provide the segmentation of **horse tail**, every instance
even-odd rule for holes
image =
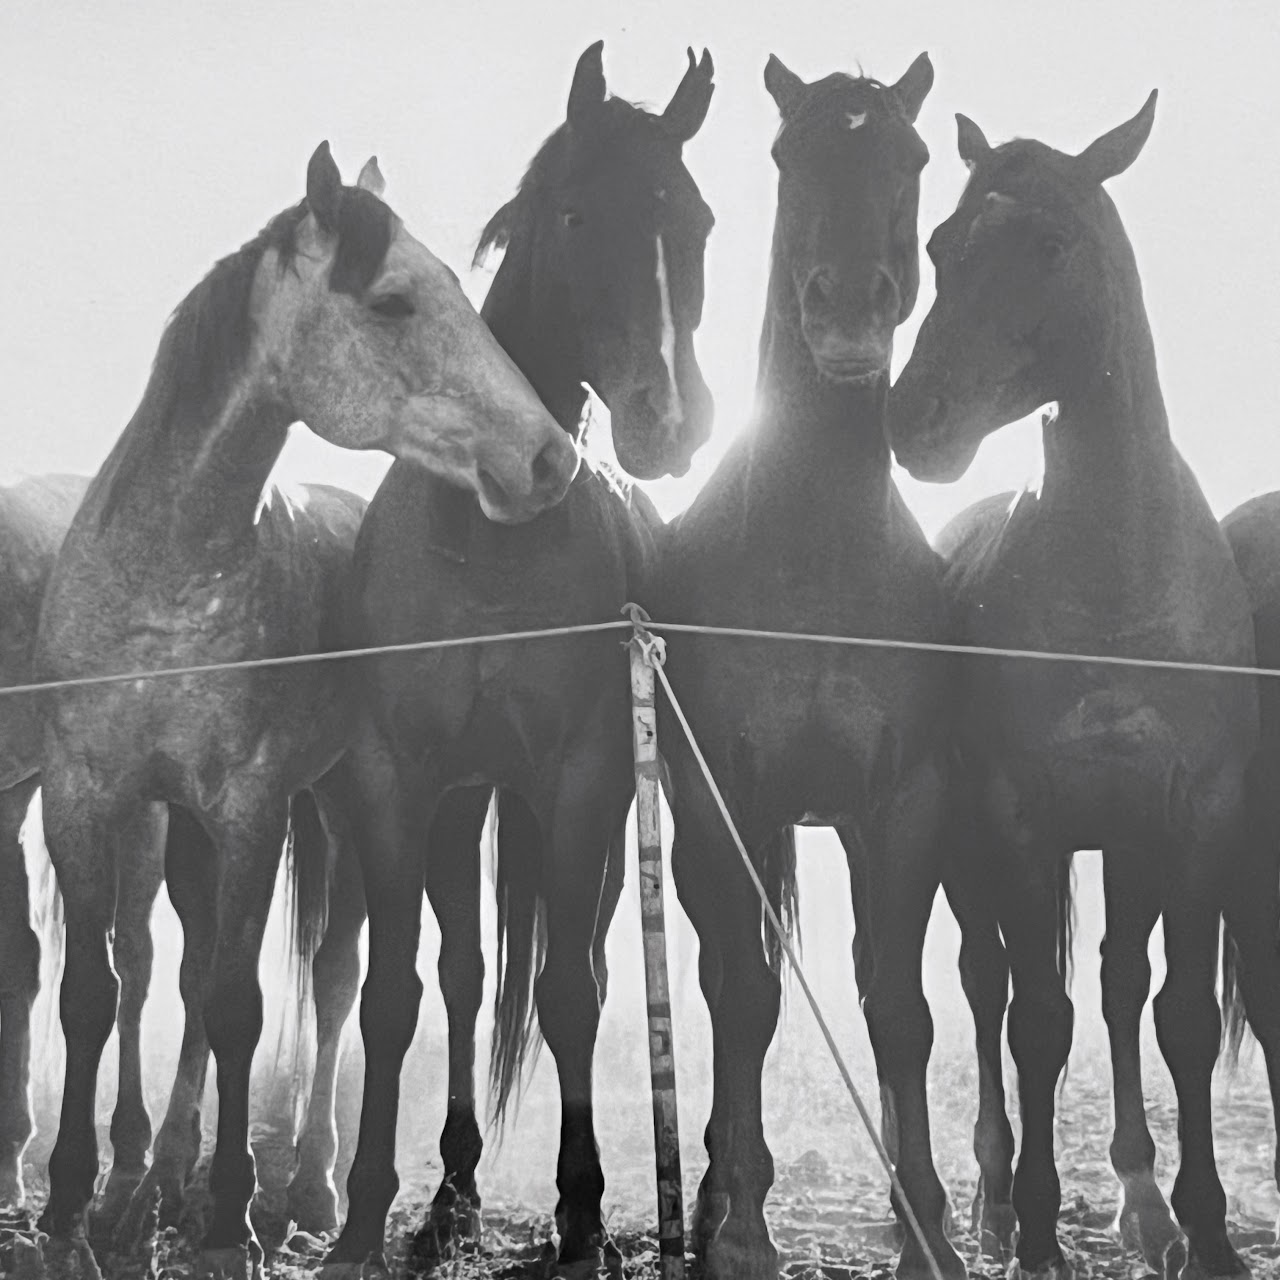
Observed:
[[[288,1074],[291,1088],[290,1108],[297,1119],[304,1089],[302,1065],[307,1055],[309,1021],[307,1011],[313,996],[313,967],[316,954],[323,941],[328,921],[329,876],[328,839],[315,797],[310,791],[301,791],[292,798],[286,852],[287,874],[285,878],[284,910],[291,941],[290,965],[293,969],[294,1003],[292,1067]]]
[[[762,880],[765,886],[767,899],[782,927],[782,939],[777,936],[771,926],[765,925],[765,945],[768,962],[772,970],[780,975],[784,955],[783,940],[798,953],[801,948],[795,828],[789,825],[782,829],[766,848],[763,864]]]
[[[65,958],[65,936],[63,902],[53,865],[44,837],[41,805],[30,803],[17,835],[23,854],[27,881],[29,922],[39,944],[38,991],[46,996],[37,1000],[38,1013],[32,1036],[32,1045],[40,1050],[42,1059],[47,1063],[53,1061],[60,1025],[58,992]]]
[[[1240,982],[1240,956],[1237,944],[1224,926],[1221,939],[1221,988],[1222,1022],[1221,1048],[1229,1073],[1233,1073],[1238,1066],[1241,1049],[1249,1029]]]
[[[499,789],[492,832],[497,912],[497,974],[490,1082],[494,1119],[501,1131],[511,1099],[518,1096],[526,1061],[535,1058],[541,1043],[536,1021],[535,986],[545,955],[545,906],[541,891],[542,834],[536,817],[518,796]]]

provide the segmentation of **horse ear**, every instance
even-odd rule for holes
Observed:
[[[698,131],[705,120],[714,88],[713,80],[714,66],[708,50],[704,48],[700,60],[696,60],[693,49],[689,48],[687,52],[689,66],[661,118],[663,125],[668,134],[682,143],[689,141]]]
[[[576,65],[567,107],[567,118],[571,126],[585,124],[606,97],[606,87],[602,62],[603,39],[588,47],[581,55]]]
[[[979,126],[967,116],[957,112],[956,116],[957,128],[957,140],[959,155],[969,169],[973,170],[991,151],[991,147]]]
[[[927,51],[916,58],[893,88],[907,118],[911,123],[915,123],[924,100],[934,83],[934,70]]]
[[[386,185],[385,179],[380,169],[376,155],[370,157],[362,168],[357,180],[357,186],[378,197],[383,195]]]
[[[309,162],[307,174],[307,203],[320,228],[331,232],[337,229],[338,217],[342,194],[342,179],[338,168],[332,157],[328,141],[323,141],[316,149]]]
[[[774,100],[783,119],[787,119],[798,104],[806,86],[803,80],[783,64],[776,55],[770,54],[764,73],[764,81],[766,89]]]
[[[1137,157],[1147,140],[1153,124],[1157,92],[1153,89],[1142,107],[1134,117],[1098,138],[1076,157],[1076,165],[1082,174],[1099,184],[1125,171]]]

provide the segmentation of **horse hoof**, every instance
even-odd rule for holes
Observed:
[[[935,1273],[932,1266],[921,1249],[913,1234],[903,1251],[895,1272],[896,1280],[931,1280]],[[947,1239],[932,1243],[934,1259],[941,1274],[954,1280],[966,1280],[967,1268]]]
[[[1073,1280],[1074,1272],[1072,1265],[1063,1257],[1040,1264],[1034,1268],[1025,1267],[1016,1257],[1006,1269],[1006,1280]]]
[[[23,1210],[26,1204],[25,1189],[20,1168],[11,1165],[0,1170],[0,1214],[7,1214]]]
[[[1165,1275],[1182,1280],[1244,1280],[1252,1275],[1251,1270],[1230,1245],[1226,1245],[1226,1250],[1209,1265],[1195,1253],[1190,1251],[1178,1277],[1177,1273],[1167,1269]]]
[[[260,1251],[247,1246],[234,1247],[202,1250],[198,1255],[195,1272],[198,1280],[262,1280]]]
[[[297,1183],[290,1183],[287,1198],[287,1212],[290,1219],[296,1223],[299,1229],[309,1234],[316,1235],[335,1231],[339,1225],[339,1209],[336,1189],[331,1183],[317,1182]]]
[[[89,1242],[83,1236],[72,1239],[59,1239],[41,1235],[36,1237],[33,1250],[35,1257],[28,1256],[28,1264],[35,1268],[28,1274],[40,1276],[45,1280],[102,1280],[102,1275]]]
[[[460,1195],[447,1202],[438,1198],[432,1205],[426,1221],[413,1237],[411,1255],[413,1261],[425,1270],[453,1257],[462,1241],[478,1239],[482,1231],[482,1222],[478,1203]]]
[[[363,1262],[327,1261],[322,1264],[317,1273],[318,1280],[386,1280],[390,1273],[384,1254],[370,1254]]]
[[[703,1192],[700,1188],[690,1226],[689,1237],[693,1251],[700,1258],[705,1256],[713,1240],[728,1216],[730,1198],[724,1193]]]
[[[605,1263],[603,1250],[596,1250],[588,1256],[571,1262],[557,1262],[550,1274],[558,1280],[596,1280],[604,1273]]]
[[[982,1255],[1006,1265],[1012,1261],[1017,1227],[1017,1218],[1012,1204],[987,1204],[982,1207],[978,1225]]]
[[[722,1232],[709,1245],[704,1256],[703,1273],[706,1280],[778,1280],[779,1271],[777,1250],[767,1235],[759,1241],[749,1243],[723,1239]]]
[[[113,1240],[116,1227],[127,1212],[135,1195],[145,1179],[145,1172],[125,1173],[113,1169],[99,1203],[91,1213],[92,1230],[94,1235],[100,1235],[105,1240]]]
[[[1120,1209],[1112,1230],[1126,1248],[1141,1254],[1148,1269],[1155,1274],[1177,1276],[1185,1260],[1185,1250],[1174,1248],[1182,1245],[1183,1236],[1162,1197],[1149,1203],[1131,1204],[1127,1199]]]

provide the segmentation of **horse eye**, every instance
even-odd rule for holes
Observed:
[[[1046,267],[1053,268],[1058,267],[1064,259],[1066,252],[1066,244],[1062,238],[1055,235],[1050,235],[1043,238],[1039,244],[1039,254]]]
[[[393,320],[406,318],[414,314],[416,309],[411,299],[404,294],[390,294],[379,298],[370,303],[370,309],[382,317]]]
[[[564,226],[571,229],[578,227],[582,224],[582,215],[575,210],[566,210],[561,213],[561,218]]]

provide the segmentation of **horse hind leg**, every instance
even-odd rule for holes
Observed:
[[[448,1020],[448,1097],[446,1118],[439,1146],[444,1171],[425,1222],[415,1235],[414,1260],[426,1266],[450,1255],[455,1241],[479,1234],[481,1199],[474,1176],[484,1146],[476,1115],[475,1052],[476,1023],[482,999],[485,968],[481,944],[481,839],[491,794],[489,787],[455,789],[442,798],[429,832],[425,886],[441,935],[437,972]],[[513,797],[504,796],[499,803],[499,859],[508,863],[499,867],[499,882],[511,882],[510,859],[525,855],[527,815]],[[516,940],[507,938],[507,946],[518,947]]]
[[[1114,1227],[1126,1245],[1141,1252],[1148,1268],[1159,1275],[1165,1272],[1168,1251],[1182,1239],[1154,1176],[1156,1148],[1147,1124],[1141,1074],[1140,1022],[1150,988],[1149,938],[1160,912],[1161,885],[1158,867],[1131,848],[1104,852],[1103,869],[1107,919],[1102,951],[1101,982],[1103,1011],[1109,1034],[1113,1076],[1115,1127],[1109,1155],[1124,1194]]]
[[[970,1218],[985,1255],[1007,1263],[1012,1260],[1017,1218],[1011,1200],[1015,1144],[1006,1104],[1003,1076],[1003,1032],[1009,985],[1009,963],[1000,935],[992,885],[980,865],[962,863],[951,867],[942,884],[961,933],[959,964],[962,987],[973,1016],[979,1075],[979,1108],[974,1130],[974,1154],[980,1173]]]
[[[120,1001],[116,1019],[119,1049],[118,1093],[110,1131],[113,1154],[112,1167],[101,1202],[95,1215],[95,1228],[113,1229],[145,1176],[147,1155],[153,1133],[142,1087],[141,1020],[151,978],[154,951],[151,930],[152,909],[164,878],[164,806],[150,804],[140,809],[121,835],[122,856],[119,863],[113,957],[120,984]]]
[[[192,814],[179,806],[170,806],[163,850],[165,880],[169,897],[182,926],[184,941],[179,980],[184,1011],[184,1027],[177,1068],[165,1116],[155,1139],[152,1163],[115,1228],[116,1247],[130,1251],[139,1248],[155,1213],[161,1226],[175,1225],[185,1209],[197,1236],[204,1227],[191,1201],[188,1184],[199,1159],[202,1135],[201,1112],[209,1055],[203,1012],[204,990],[212,959],[216,894],[216,851],[207,833]]]
[[[23,1207],[26,1199],[21,1167],[23,1154],[34,1130],[30,1098],[31,1014],[40,983],[40,943],[30,919],[30,891],[19,833],[37,783],[33,778],[0,793],[0,1209]]]
[[[1069,1054],[1074,1020],[1073,1008],[1058,961],[1061,908],[1060,852],[1029,840],[1017,849],[1007,849],[999,864],[1000,921],[1013,979],[1013,998],[1008,1011],[1008,1039],[1018,1072],[1022,1137],[1011,1194],[1019,1225],[1014,1274],[1060,1276],[1069,1273],[1056,1231],[1062,1193],[1054,1159],[1055,1090]]]
[[[312,964],[312,985],[316,1019],[316,1065],[307,1110],[297,1142],[298,1163],[288,1189],[288,1214],[302,1230],[316,1234],[337,1229],[339,1205],[333,1174],[337,1153],[336,1092],[343,1034],[358,995],[360,972],[359,939],[367,915],[358,856],[341,813],[321,793],[295,798],[294,859],[311,859],[313,869],[327,867],[332,853],[326,927]],[[321,826],[317,800],[324,809],[327,823]],[[298,805],[310,805],[313,811],[303,817]]]
[[[1188,1240],[1188,1260],[1182,1276],[1241,1276],[1248,1270],[1231,1245],[1226,1232],[1226,1196],[1217,1173],[1212,1134],[1211,1079],[1219,1048],[1221,1021],[1215,993],[1219,923],[1219,898],[1213,876],[1218,867],[1196,868],[1207,873],[1198,878],[1181,865],[1171,870],[1164,914],[1167,977],[1154,1003],[1157,1037],[1177,1093],[1181,1160],[1170,1200]],[[1202,848],[1195,852],[1206,862],[1210,850]]]

